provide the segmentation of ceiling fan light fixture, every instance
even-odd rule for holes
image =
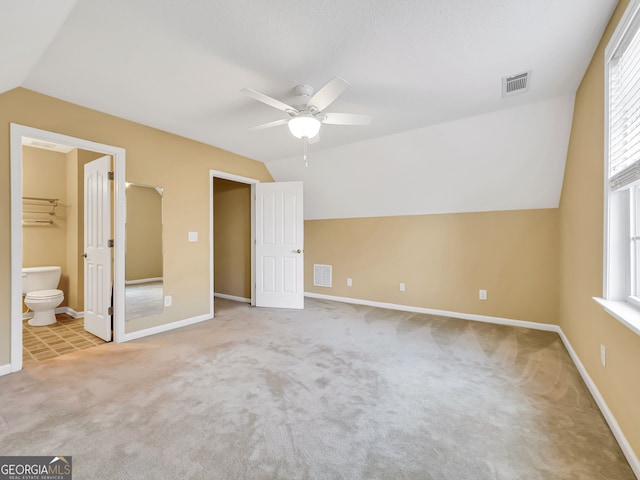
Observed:
[[[292,118],[289,120],[288,125],[290,131],[296,138],[300,139],[305,138],[310,139],[316,136],[320,130],[321,122],[317,118],[306,115],[301,115]]]

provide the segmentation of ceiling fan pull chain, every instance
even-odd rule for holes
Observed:
[[[307,137],[303,137],[304,150],[303,159],[305,162],[305,167],[308,167],[307,153],[308,145],[308,139]]]

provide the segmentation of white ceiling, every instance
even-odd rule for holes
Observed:
[[[312,155],[444,123],[574,94],[618,0],[354,0],[282,0],[267,2],[260,0],[55,0],[11,0],[0,4],[0,61],[3,66],[0,92],[20,86],[217,146],[268,163],[298,156],[303,146],[284,127],[252,132],[250,127],[287,116],[283,113],[242,95],[241,88],[248,87],[286,101],[295,85],[303,83],[319,88],[336,74],[346,78],[352,85],[327,111],[371,114],[374,120],[369,126],[352,127],[323,125],[320,142],[311,146]],[[532,70],[529,92],[505,99],[501,97],[501,77]],[[422,143],[417,149],[430,149]]]

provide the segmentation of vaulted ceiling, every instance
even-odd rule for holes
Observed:
[[[0,93],[19,86],[187,137],[265,162],[276,179],[303,179],[308,188],[306,217],[316,218],[554,207],[559,199],[575,91],[618,0],[362,0],[346,2],[339,0],[197,0],[183,1],[161,0],[11,0],[0,5],[1,64]],[[370,126],[322,126],[320,141],[310,146],[311,167],[302,168],[302,144],[284,126],[252,132],[252,127],[287,115],[247,97],[239,91],[246,86],[287,102],[292,98],[295,85],[306,84],[319,88],[337,74],[350,81],[350,88],[326,110],[369,114],[374,117]],[[502,98],[501,78],[531,70],[530,88],[524,94]]]

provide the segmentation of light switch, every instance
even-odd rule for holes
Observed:
[[[188,232],[188,241],[191,242],[197,242],[198,240],[198,232]]]

